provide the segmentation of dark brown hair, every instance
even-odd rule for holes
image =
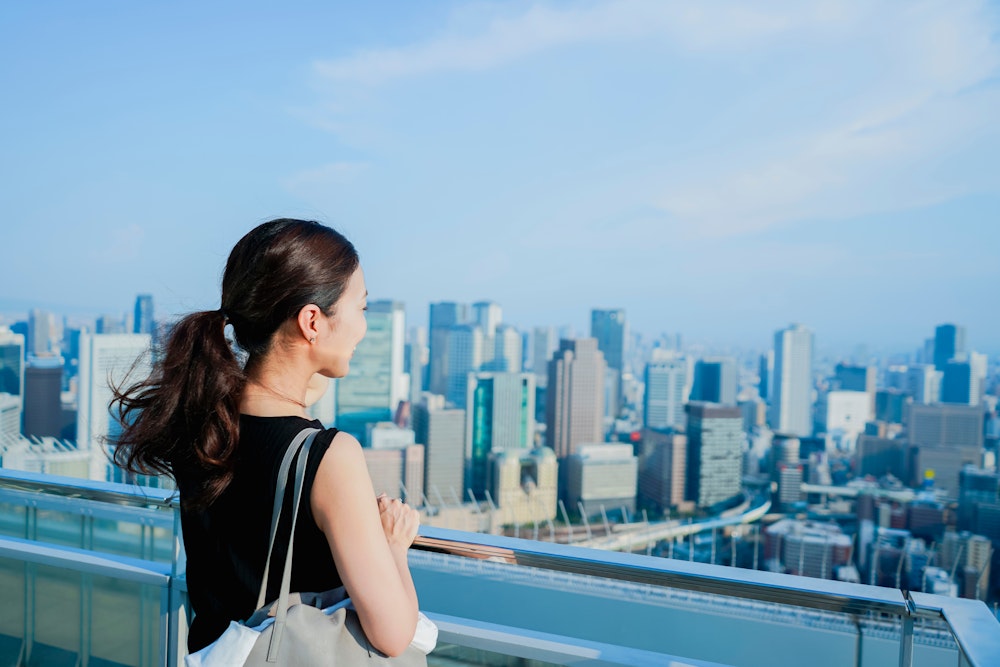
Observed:
[[[201,486],[181,502],[189,506],[206,506],[216,499],[231,481],[239,432],[239,405],[246,378],[246,370],[266,354],[279,327],[310,303],[330,314],[360,262],[354,246],[338,232],[317,222],[278,218],[260,225],[241,238],[229,255],[222,282],[221,309],[190,314],[175,324],[149,378],[128,387],[114,387],[113,411],[123,428],[115,443],[114,462],[132,473],[174,475],[178,465],[193,471]],[[224,333],[228,321],[237,345],[246,355],[246,365],[241,364]]]

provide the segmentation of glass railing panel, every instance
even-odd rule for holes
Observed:
[[[898,664],[900,649],[900,623],[897,619],[870,620],[847,614],[636,583],[432,553],[413,552],[410,561],[421,602],[425,611],[568,637],[704,661],[747,667],[874,665]],[[915,634],[913,665],[920,667],[954,667],[958,658],[957,648],[946,633],[921,627]],[[863,622],[868,625],[859,634],[858,625]]]
[[[161,590],[155,586],[98,575],[71,571],[61,567],[21,562],[3,557],[0,561],[0,593],[4,602],[0,607],[0,664],[16,664],[19,651],[24,665],[81,665],[80,655],[88,655],[87,664],[96,667],[160,665],[161,639]]]
[[[22,505],[0,502],[0,535],[5,536],[25,539],[26,535],[27,508]]]

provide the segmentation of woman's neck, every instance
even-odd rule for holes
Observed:
[[[304,375],[295,371],[293,363],[275,363],[270,359],[259,364],[255,364],[249,371],[249,376],[243,390],[240,408],[242,413],[259,416],[286,416],[290,415],[307,417],[306,393],[310,374]],[[276,369],[284,367],[281,371]]]

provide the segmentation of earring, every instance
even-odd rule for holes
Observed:
[[[311,344],[315,343],[316,339],[316,337],[311,337],[309,340],[310,344]]]

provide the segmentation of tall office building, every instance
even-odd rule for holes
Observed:
[[[802,436],[810,436],[812,431],[812,375],[813,335],[811,331],[800,325],[794,324],[787,328],[776,332],[774,340],[775,364],[774,369],[773,396],[770,419],[772,429],[779,432]]]
[[[742,429],[743,417],[738,407],[698,402],[687,404],[687,470],[686,489],[687,499],[695,502],[697,506],[705,508],[729,499],[740,492],[742,471],[742,447],[745,436]]]
[[[450,329],[454,326],[464,324],[467,319],[467,305],[451,302],[430,303],[429,316],[429,334],[428,391],[434,394],[446,395],[448,387],[448,338]]]
[[[681,357],[664,361],[648,363],[645,370],[644,420],[645,428],[656,429],[672,428],[683,429],[684,423],[684,406],[686,402],[684,391],[687,384],[687,361]]]
[[[136,298],[134,310],[133,327],[133,333],[153,334],[154,330],[153,296],[149,294],[139,294]]]
[[[60,336],[58,332],[54,315],[45,311],[34,309],[29,312],[28,327],[27,354],[42,355],[57,350]]]
[[[843,391],[856,391],[865,392],[869,399],[870,407],[868,416],[869,420],[874,414],[875,396],[877,385],[877,370],[875,366],[870,366],[842,363],[838,363],[835,368],[834,381],[834,388]]]
[[[687,459],[687,442],[686,435],[669,430],[660,431],[646,428],[643,433],[643,452],[639,462],[638,494],[640,498],[661,510],[680,505],[685,499]]]
[[[953,497],[957,497],[959,489],[959,473],[966,464],[980,465],[982,459],[984,412],[977,406],[946,404],[920,405],[914,403],[910,409],[908,428],[908,440],[918,451],[918,478],[923,479],[928,471],[932,471],[935,485],[948,491]]]
[[[558,342],[554,327],[537,327],[533,329],[532,354],[532,368],[536,376],[536,386],[543,387],[547,386],[548,374],[548,364],[557,348]]]
[[[534,375],[530,373],[499,373],[484,372],[469,374],[466,406],[465,460],[467,465],[466,483],[479,498],[488,487],[490,453],[501,450],[531,449],[534,445],[535,417],[535,394]]]
[[[943,372],[948,361],[964,354],[966,333],[964,327],[952,324],[943,324],[936,327],[933,348],[933,362],[936,369]]]
[[[14,333],[9,328],[0,326],[0,393],[7,393],[20,399],[23,395],[25,367],[25,340],[23,335]]]
[[[483,350],[485,343],[482,330],[478,325],[469,324],[453,326],[449,329],[446,341],[448,352],[447,366],[448,370],[446,399],[457,408],[466,408],[467,393],[469,374],[480,370],[484,354]]]
[[[581,446],[576,453],[566,459],[566,485],[565,494],[567,503],[572,507],[583,507],[583,513],[589,517],[602,511],[611,512],[623,509],[629,514],[635,513],[638,475],[638,462],[631,445],[605,443]]]
[[[598,349],[603,353],[608,373],[614,372],[616,376],[614,381],[615,391],[615,404],[610,412],[616,415],[623,404],[622,377],[626,371],[627,347],[629,336],[629,330],[624,309],[592,309],[591,314],[591,337],[597,340]]]
[[[117,385],[134,383],[146,379],[151,371],[151,337],[147,334],[81,334],[81,341],[76,440],[79,449],[90,449],[92,453],[91,479],[102,481],[122,481],[119,474],[111,467],[105,454],[113,449],[114,439],[121,431],[120,424],[111,416],[110,403],[113,395],[110,383]]]
[[[910,366],[907,370],[905,390],[913,397],[914,403],[925,404],[939,403],[941,382],[943,375],[942,371],[938,371],[933,364],[919,364]]]
[[[364,456],[376,495],[384,492],[391,497],[403,497],[410,503],[417,505],[424,496],[423,481],[424,459],[424,446],[417,444],[411,444],[398,447],[368,448],[363,449]]]
[[[491,338],[496,334],[496,331],[502,320],[502,310],[500,305],[491,301],[482,301],[472,304],[472,323],[476,324],[482,329],[484,337]]]
[[[484,347],[488,346],[492,340],[492,358],[488,362],[484,355],[482,369],[490,371],[516,373],[521,371],[522,365],[522,339],[517,329],[509,325],[499,325],[496,329],[492,339],[484,336]]]
[[[404,366],[409,376],[409,392],[408,399],[413,405],[418,401],[422,392],[426,389],[427,369],[429,358],[429,349],[427,345],[427,330],[423,327],[411,327],[408,334],[408,340],[404,349]]]
[[[604,410],[604,383],[606,363],[595,338],[560,340],[560,347],[549,363],[548,388],[546,394],[546,443],[560,459],[573,454],[579,445],[604,442],[603,416]]]
[[[731,405],[736,405],[737,386],[738,382],[736,363],[733,358],[707,358],[696,361],[695,365],[693,383],[690,400]]]
[[[116,315],[106,314],[97,318],[95,329],[97,334],[120,334],[127,333],[127,329],[124,321],[121,316]]]
[[[23,413],[23,432],[26,436],[43,437],[58,437],[62,436],[63,420],[61,395],[63,372],[63,358],[56,356],[31,357],[25,373],[25,391]]]
[[[859,435],[865,432],[865,424],[869,421],[871,407],[869,395],[864,391],[830,391],[822,395],[816,406],[816,414],[815,432],[824,434],[826,439],[826,451],[853,452]]]
[[[558,463],[552,450],[544,447],[530,450],[500,450],[491,455],[490,491],[501,516],[500,521],[507,525],[543,522],[555,518],[557,507]]]
[[[6,447],[18,441],[21,436],[21,417],[22,411],[20,398],[6,393],[0,393],[0,455],[1,457]],[[0,464],[4,463],[0,459]]]
[[[771,398],[772,392],[774,369],[774,351],[770,350],[761,356],[759,362],[759,378],[758,391],[760,398],[766,402]]]
[[[381,300],[369,302],[367,318],[368,328],[365,338],[359,343],[352,359],[350,372],[346,377],[338,379],[336,400],[337,418],[337,427],[354,435],[364,443],[367,435],[367,425],[371,423],[390,421],[400,401],[405,399],[407,392],[403,362],[405,323],[405,312],[402,302]]]
[[[946,403],[974,405],[978,404],[978,394],[973,401],[973,386],[974,382],[972,365],[968,360],[950,359],[944,365],[940,399],[942,403]]]
[[[416,442],[425,446],[425,466],[424,489],[432,500],[440,503],[442,498],[462,500],[465,496],[465,459],[466,419],[464,410],[446,408],[443,396],[427,394],[423,401],[413,406],[413,426]]]

